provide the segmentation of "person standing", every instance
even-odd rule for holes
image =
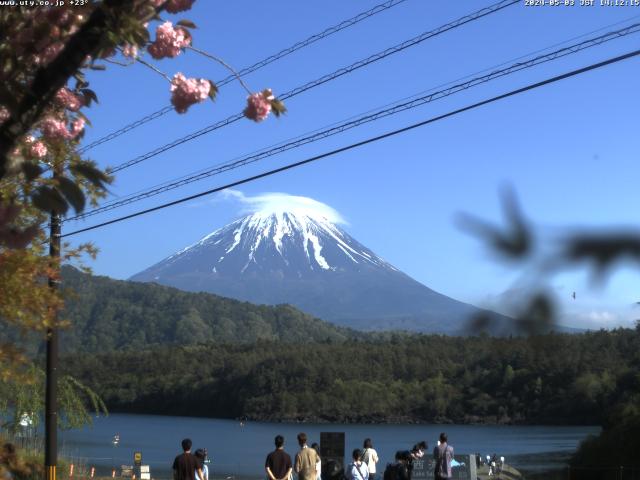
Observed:
[[[319,456],[315,450],[307,446],[307,435],[303,432],[298,434],[297,438],[301,450],[296,455],[294,469],[298,476],[298,480],[316,480],[316,466]]]
[[[435,447],[433,453],[435,461],[435,468],[434,472],[436,480],[451,478],[452,474],[451,469],[451,463],[454,454],[453,447],[448,444],[448,439],[446,434],[444,432],[440,434],[438,446]]]
[[[276,449],[267,456],[265,464],[265,469],[270,480],[287,480],[290,478],[292,471],[292,463],[291,458],[284,450],[284,437],[280,435],[277,435],[274,440]]]
[[[199,480],[203,479],[202,465],[199,460],[195,456],[191,454],[192,441],[187,438],[182,440],[181,445],[182,445],[183,453],[175,457],[173,464],[173,480]]]
[[[373,448],[371,439],[367,437],[364,441],[363,449],[364,448],[362,460],[366,464],[369,472],[369,480],[375,480],[376,472],[376,465],[379,460],[378,455],[375,449]]]
[[[362,451],[359,449],[355,449],[352,454],[353,462],[349,465],[348,472],[348,478],[351,480],[369,480],[369,473],[367,465],[362,461]]]
[[[208,467],[206,464],[206,454],[204,449],[198,449],[193,453],[200,463],[202,470],[202,475],[199,480],[209,480],[209,474]],[[198,480],[198,477],[195,478]]]
[[[312,443],[311,448],[315,450],[318,455],[318,459],[316,463],[316,480],[321,480],[322,477],[321,466],[320,447],[318,443]]]
[[[412,469],[411,468],[411,456],[409,451],[397,451],[395,455],[395,463],[388,464],[383,474],[383,480],[411,480]]]

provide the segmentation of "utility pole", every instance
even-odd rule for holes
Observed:
[[[52,325],[47,329],[46,340],[46,385],[45,408],[45,458],[46,480],[56,480],[57,452],[57,424],[58,404],[57,400],[58,360],[58,342],[57,315]],[[58,271],[54,274],[49,276],[48,281],[49,288],[54,291],[59,290],[59,266],[61,242],[61,215],[52,209],[50,219],[50,245],[49,254],[51,261],[50,267]],[[61,166],[54,165],[53,174],[54,180],[61,175]]]

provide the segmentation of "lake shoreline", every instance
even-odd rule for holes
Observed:
[[[396,451],[410,449],[412,445],[422,440],[427,441],[431,451],[441,431],[447,432],[457,454],[480,453],[483,457],[494,454],[506,457],[506,463],[519,470],[546,470],[563,468],[581,441],[599,431],[600,427],[552,426],[476,425],[411,423],[397,424],[363,424],[292,422],[260,422],[248,419],[240,420],[113,413],[108,417],[95,418],[91,427],[61,432],[60,441],[61,447],[67,455],[99,468],[99,472],[110,473],[113,467],[133,464],[133,452],[141,452],[144,465],[150,465],[155,476],[168,470],[175,455],[179,453],[181,439],[190,437],[195,448],[207,448],[214,473],[237,478],[250,478],[263,471],[265,457],[273,448],[274,437],[281,434],[285,439],[285,451],[291,454],[297,451],[296,435],[304,430],[310,442],[320,442],[321,432],[345,432],[345,459],[354,448],[361,448],[364,438],[371,438],[383,465],[393,460]],[[115,448],[112,441],[116,433],[121,441]]]
[[[239,422],[255,422],[277,424],[334,424],[357,425],[440,425],[491,426],[520,426],[543,427],[569,427],[574,426],[581,427],[600,428],[601,425],[570,422],[562,422],[555,419],[544,422],[531,423],[524,421],[515,421],[509,417],[488,416],[483,418],[474,416],[467,417],[461,423],[448,418],[436,418],[427,420],[419,418],[406,416],[345,416],[332,418],[316,416],[292,417],[283,416],[239,417],[228,417],[210,416],[195,414],[188,414],[184,412],[150,412],[146,410],[142,412],[135,409],[130,410],[117,408],[109,411],[114,414],[137,415],[155,415],[165,417],[180,417],[201,419],[235,421]]]

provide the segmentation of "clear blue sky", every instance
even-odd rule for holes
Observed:
[[[476,304],[506,310],[504,301],[521,288],[521,270],[495,260],[480,241],[460,231],[453,219],[462,211],[496,222],[501,218],[498,190],[503,184],[513,185],[529,218],[549,238],[574,226],[640,226],[638,185],[640,140],[638,129],[640,59],[636,58],[460,115],[435,124],[241,187],[247,197],[274,191],[310,197],[334,207],[349,223],[348,232],[381,256],[422,283],[449,296]],[[286,117],[255,124],[246,120],[195,140],[118,174],[112,194],[124,195],[273,144],[631,17],[640,22],[640,7],[525,6],[520,4],[450,32],[291,99]],[[262,2],[239,0],[232,2],[197,1],[191,11],[175,17],[192,19],[198,26],[193,43],[240,69],[374,5],[380,1]],[[253,90],[271,87],[278,94],[489,4],[485,1],[409,1],[300,51],[245,78]],[[124,279],[238,217],[241,204],[213,197],[211,201],[182,205],[74,237],[74,241],[93,241],[101,250],[94,272]],[[529,83],[638,48],[638,34],[541,66],[267,160],[90,220],[64,225],[67,231],[215,186],[445,112]],[[93,124],[85,138],[86,143],[169,103],[167,80],[140,65],[124,68],[110,64],[108,70],[90,76],[101,103],[87,112]],[[628,269],[612,277],[604,289],[592,288],[584,271],[573,271],[549,281],[565,308],[566,324],[613,326],[640,317],[631,305],[640,299],[638,272]],[[221,89],[218,101],[195,106],[185,115],[172,113],[91,151],[89,156],[103,165],[115,165],[242,110],[246,93],[234,82]],[[228,74],[221,67],[190,52],[176,59],[156,63],[166,73],[221,79]]]

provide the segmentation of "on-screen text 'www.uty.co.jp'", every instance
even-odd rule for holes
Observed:
[[[82,6],[88,4],[90,0],[0,0],[0,7],[4,6],[21,7],[67,7]]]

